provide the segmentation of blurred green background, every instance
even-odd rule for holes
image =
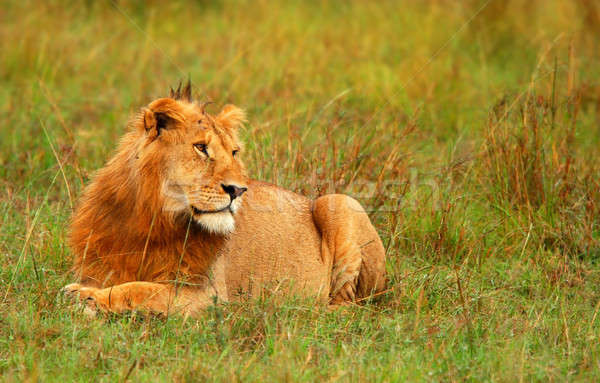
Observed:
[[[0,271],[0,371],[5,381],[43,380],[144,381],[164,380],[289,381],[594,381],[600,377],[599,352],[600,160],[600,3],[594,0],[496,0],[358,1],[207,1],[185,2],[87,1],[4,1],[0,11],[0,249],[4,258]],[[249,121],[241,136],[246,143],[243,157],[251,175],[313,197],[334,191],[356,196],[365,205],[387,248],[390,287],[379,300],[334,311],[291,297],[269,295],[257,300],[212,306],[200,320],[161,319],[130,316],[90,320],[60,297],[59,289],[69,281],[70,251],[65,245],[69,217],[83,186],[110,155],[133,113],[189,76],[197,99],[216,101],[213,112],[227,102],[247,109]]]

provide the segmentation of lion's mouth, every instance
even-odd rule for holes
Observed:
[[[211,214],[220,213],[220,212],[229,211],[230,213],[234,213],[233,212],[231,208],[231,202],[230,204],[226,206],[223,208],[215,210],[203,210],[199,209],[194,206],[191,206],[193,211],[194,215]]]

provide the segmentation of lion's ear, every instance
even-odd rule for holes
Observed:
[[[246,123],[246,115],[244,111],[240,108],[236,106],[230,104],[223,107],[223,108],[215,118],[217,122],[227,129],[231,129],[235,130],[242,126],[245,121]]]
[[[153,138],[159,137],[162,130],[167,129],[173,123],[173,119],[167,114],[162,112],[154,112],[149,109],[144,109],[144,127],[146,132]]]
[[[175,101],[168,99],[160,99],[151,103],[148,107],[143,109],[143,118],[144,128],[151,138],[159,137],[161,133],[164,129],[169,129],[173,128],[177,121],[181,121],[182,117],[175,105]]]

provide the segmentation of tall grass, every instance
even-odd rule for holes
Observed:
[[[0,277],[0,373],[5,381],[105,380],[358,381],[593,381],[599,379],[600,243],[599,127],[600,117],[600,44],[598,22],[600,7],[593,1],[526,0],[449,2],[412,0],[404,2],[167,2],[7,2],[0,13],[0,80],[0,248],[4,257]],[[365,205],[387,248],[390,286],[378,299],[332,311],[274,291],[258,299],[211,307],[199,320],[129,316],[90,320],[60,297],[59,289],[69,281],[70,250],[65,246],[67,221],[82,187],[109,156],[132,113],[190,75],[198,98],[224,104],[230,101],[248,110],[250,122],[243,133],[245,162],[254,178],[272,182],[312,197],[334,192],[352,194]]]

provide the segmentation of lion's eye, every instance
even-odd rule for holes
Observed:
[[[232,156],[234,156],[234,157],[238,154],[239,150],[240,149],[237,149],[232,151]]]
[[[195,151],[199,154],[204,155],[208,157],[207,146],[207,145],[202,143],[198,143],[193,145]]]

